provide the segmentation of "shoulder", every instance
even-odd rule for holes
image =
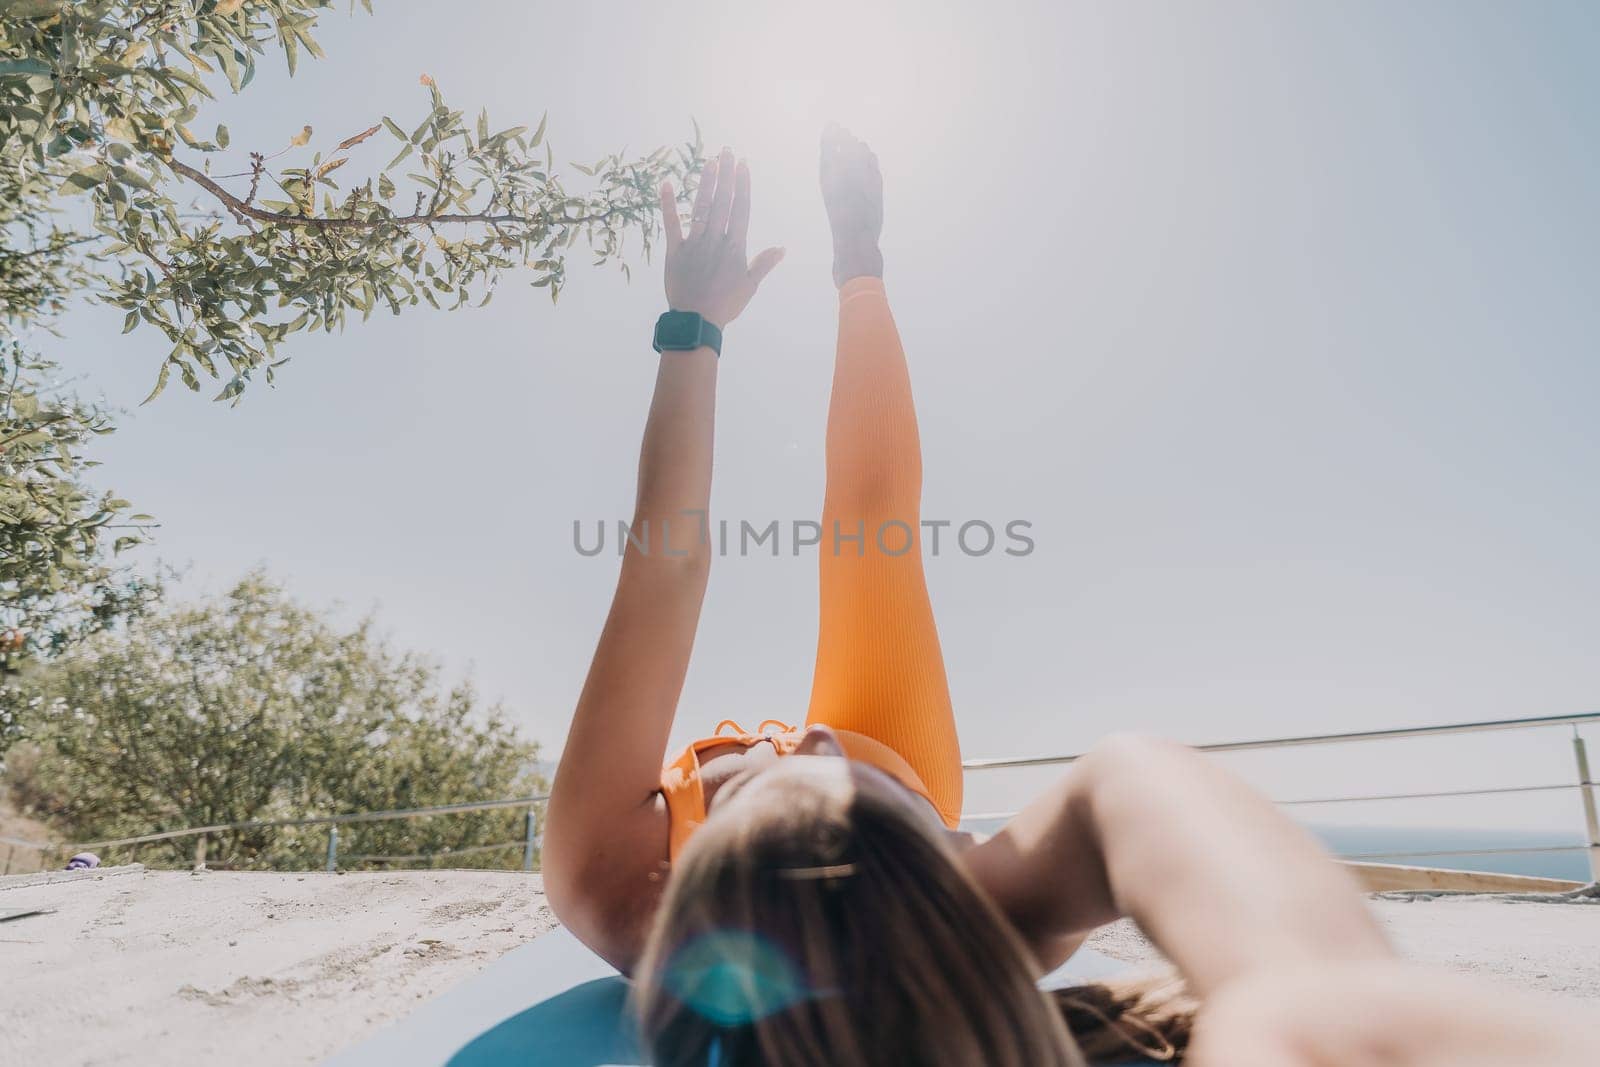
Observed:
[[[585,835],[585,840],[545,859],[543,877],[545,890],[552,912],[578,939],[623,973],[629,973],[641,955],[667,879],[669,819],[664,799],[658,792],[647,803],[609,821],[605,827]]]

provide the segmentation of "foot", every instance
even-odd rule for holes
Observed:
[[[820,172],[822,193],[834,242],[833,280],[840,286],[856,276],[882,277],[883,261],[879,246],[883,217],[882,178],[876,157],[868,146],[837,125],[829,124],[822,137]]]

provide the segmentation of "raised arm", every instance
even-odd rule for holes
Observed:
[[[1234,979],[1269,969],[1327,962],[1387,959],[1392,955],[1352,878],[1309,835],[1248,786],[1189,749],[1173,743],[1130,737],[1105,742],[1071,768],[1062,781],[992,838],[968,852],[968,865],[1034,945],[1048,947],[1123,916],[1132,916],[1185,975],[1194,991],[1204,998]]]
[[[553,907],[590,943],[615,937],[626,944],[632,935],[617,936],[618,915],[637,910],[639,883],[667,853],[665,818],[657,794],[664,753],[687,668],[708,577],[711,554],[706,529],[711,481],[717,353],[705,346],[693,350],[662,352],[642,444],[632,530],[612,604],[576,709],[551,794],[543,852],[546,886]],[[739,315],[783,253],[771,248],[747,264],[745,248],[750,206],[750,171],[725,148],[703,173],[687,235],[681,229],[673,187],[665,183],[660,191],[666,241],[666,296],[672,310],[696,312],[720,329]]]

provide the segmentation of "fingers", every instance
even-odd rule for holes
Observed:
[[[714,236],[723,235],[727,230],[734,193],[737,183],[735,159],[730,148],[724,147],[719,158],[717,169],[717,187],[712,202],[708,224],[708,232]]]
[[[666,243],[666,249],[669,254],[675,251],[684,239],[676,201],[675,189],[670,181],[663,181],[659,187],[660,206]]]
[[[719,160],[713,159],[706,164],[701,174],[699,185],[692,210],[691,226],[688,236],[695,239],[707,231],[719,167]]]
[[[742,254],[746,242],[750,213],[751,179],[748,164],[742,160],[737,164],[734,194],[730,211],[727,234],[730,244]]]
[[[778,247],[772,247],[764,250],[751,261],[749,269],[749,275],[753,286],[759,286],[766,276],[781,262],[785,255],[785,249]]]

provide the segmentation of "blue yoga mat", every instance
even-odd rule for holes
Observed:
[[[647,1063],[636,1043],[627,1007],[627,982],[562,928],[509,952],[481,972],[359,1044],[328,1059],[323,1067],[633,1067]],[[1041,984],[1050,987],[1110,977],[1124,970],[1121,963],[1085,948]]]

